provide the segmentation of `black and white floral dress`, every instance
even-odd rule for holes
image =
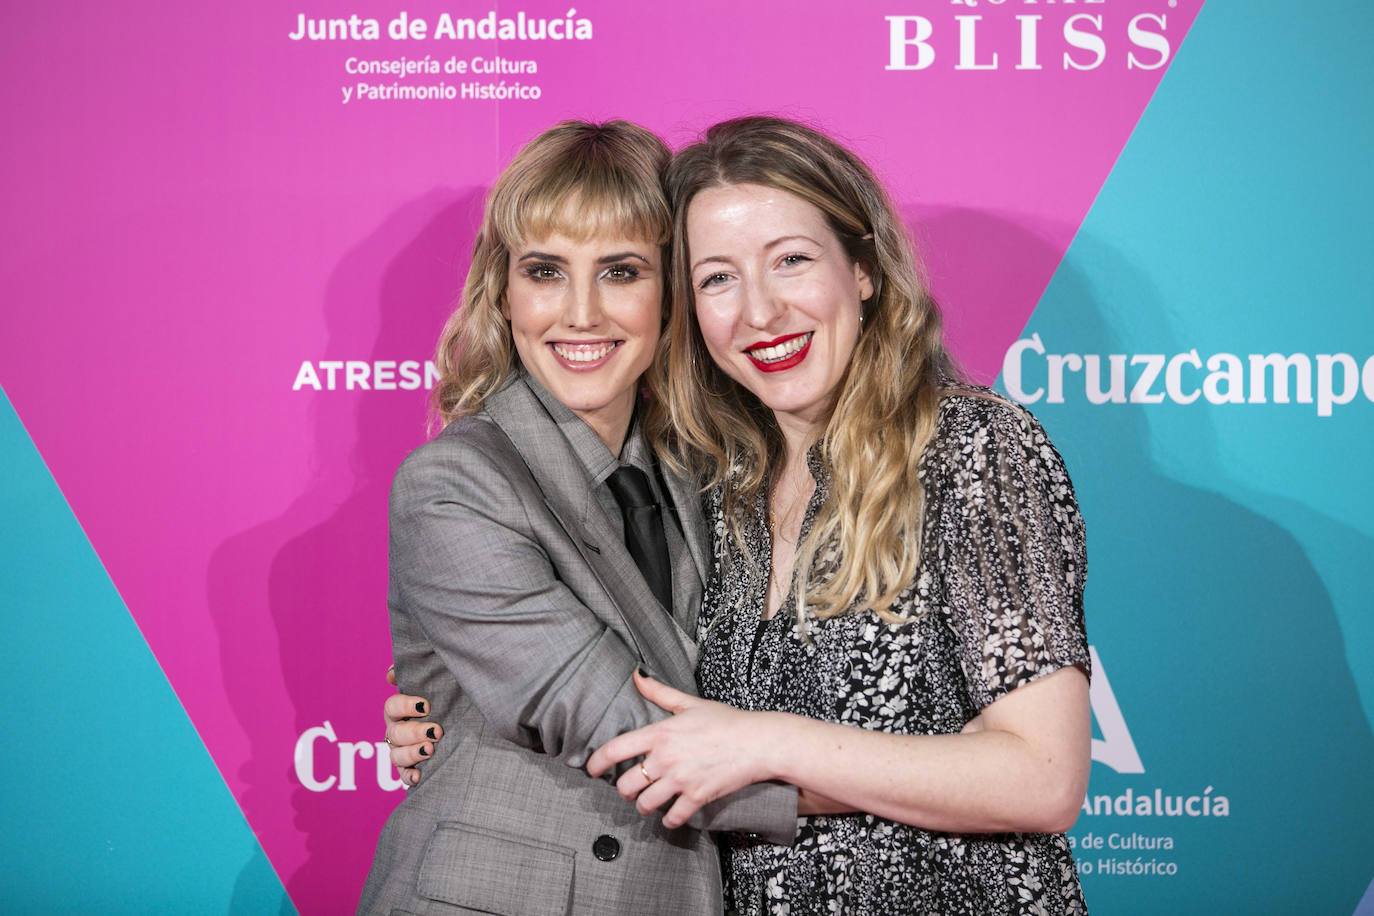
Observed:
[[[809,621],[810,643],[798,631],[792,594],[772,620],[762,621],[771,549],[763,497],[740,526],[756,563],[750,563],[726,538],[718,493],[714,500],[716,566],[704,598],[698,680],[702,695],[750,710],[780,710],[869,729],[905,734],[955,734],[985,707],[1007,692],[1068,665],[1090,668],[1082,604],[1086,559],[1083,523],[1062,461],[1038,423],[1023,410],[991,396],[946,395],[941,403],[936,437],[921,463],[926,502],[921,567],[893,609],[915,619],[893,626],[866,612]],[[1070,848],[1063,834],[940,834],[869,815],[801,817],[795,846],[783,847],[737,833],[721,837],[728,913],[776,916],[810,914],[1080,914],[1086,912]],[[817,484],[801,529],[804,537],[829,487],[815,448],[809,466]]]

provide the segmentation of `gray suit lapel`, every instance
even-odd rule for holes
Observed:
[[[661,609],[593,492],[593,485],[584,467],[533,392],[517,378],[487,399],[484,410],[513,442],[544,495],[546,505],[578,549],[620,619],[606,619],[606,609],[590,608],[625,636],[651,669],[674,685],[691,690],[694,684],[693,660],[689,658],[676,622]]]

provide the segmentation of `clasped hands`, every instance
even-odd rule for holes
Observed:
[[[628,767],[616,782],[617,790],[645,816],[671,803],[663,817],[663,824],[670,829],[682,826],[703,806],[753,783],[775,778],[776,766],[771,754],[779,753],[788,716],[778,713],[745,711],[687,694],[636,671],[633,678],[637,689],[646,699],[673,715],[665,719],[615,737],[598,748],[586,762],[588,774],[597,778],[618,764],[640,758],[639,765]],[[416,786],[422,775],[416,764],[434,754],[434,742],[443,736],[437,723],[413,721],[429,711],[424,699],[398,693],[385,702],[386,731],[392,763],[399,769],[404,786]],[[394,669],[388,671],[388,682],[395,684]]]
[[[686,694],[637,671],[633,679],[640,694],[672,716],[615,737],[596,750],[585,765],[590,776],[598,777],[617,764],[640,758],[639,766],[629,766],[616,782],[617,791],[645,816],[670,804],[661,821],[669,830],[684,825],[703,806],[753,783],[773,779],[772,753],[780,746],[778,731],[786,717],[777,714],[743,711],[727,705]]]

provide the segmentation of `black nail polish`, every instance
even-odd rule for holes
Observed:
[[[436,731],[435,727],[432,726],[426,730],[426,737],[431,740],[436,740],[437,738]]]
[[[425,714],[425,705],[424,701],[418,701],[415,705],[416,712],[421,714]]]
[[[429,753],[425,747],[421,746],[418,753],[422,756],[429,756]]]

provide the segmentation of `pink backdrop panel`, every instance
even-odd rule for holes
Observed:
[[[424,437],[424,391],[387,390],[293,388],[302,362],[424,360],[460,288],[485,189],[504,162],[531,135],[560,118],[632,118],[680,145],[720,118],[763,110],[812,120],[851,144],[877,167],[915,229],[959,355],[986,381],[1022,327],[1166,68],[1128,66],[1173,59],[1201,0],[1119,0],[1080,8],[1037,5],[1036,69],[1028,69],[1022,7],[908,1],[905,5],[711,2],[657,5],[607,0],[577,6],[594,37],[569,41],[389,39],[384,29],[401,8],[328,1],[306,10],[247,0],[232,9],[157,2],[81,8],[53,4],[6,11],[0,35],[0,74],[26,90],[6,102],[2,281],[8,297],[0,350],[2,382],[294,899],[305,912],[336,912],[354,903],[382,820],[400,796],[383,788],[371,759],[356,760],[356,789],[345,788],[336,742],[377,740],[389,647],[385,607],[385,493],[396,464]],[[386,77],[349,74],[349,60],[425,59],[535,61],[535,74]],[[356,84],[501,83],[540,87],[539,99],[359,100]],[[935,58],[925,70],[891,70],[893,14],[926,17]],[[383,28],[379,40],[291,40],[300,12],[314,18],[372,16]],[[304,786],[292,758],[300,735],[328,721],[337,741],[314,740],[313,780],[337,780],[324,792]],[[1105,50],[1099,67],[1075,69],[1096,54],[1065,42],[1065,21],[1086,9]],[[408,2],[409,18],[516,16],[514,8]],[[1129,41],[1130,22],[1145,13],[1169,41],[1167,57]],[[564,20],[569,5],[534,1],[519,10],[527,16]],[[973,46],[961,51],[959,16],[976,16]],[[901,61],[918,63],[920,46],[900,44]]]

